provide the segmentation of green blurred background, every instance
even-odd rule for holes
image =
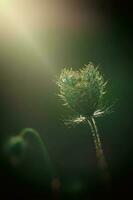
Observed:
[[[31,149],[27,153],[25,160],[17,167],[12,166],[3,151],[3,145],[9,137],[16,134],[22,129],[26,127],[31,127],[37,130],[47,145],[50,155],[59,174],[62,185],[62,191],[66,194],[90,193],[98,189],[99,181],[94,147],[89,128],[83,125],[72,128],[68,128],[62,123],[63,115],[63,108],[60,101],[57,96],[58,89],[55,83],[56,77],[60,72],[61,68],[70,66],[77,70],[90,61],[97,65],[99,64],[101,71],[105,74],[105,78],[109,81],[109,98],[111,102],[115,101],[114,111],[112,114],[97,120],[99,131],[103,145],[104,150],[112,177],[115,190],[123,190],[127,192],[132,178],[133,149],[132,144],[132,118],[131,114],[132,106],[132,65],[133,61],[132,52],[132,30],[130,6],[128,1],[76,1],[39,1],[31,1],[16,2],[18,1],[7,1],[6,4],[1,1],[0,16],[0,29],[1,33],[0,40],[0,109],[1,113],[0,120],[1,131],[0,135],[1,151],[1,171],[2,177],[1,181],[4,187],[14,195],[14,187],[19,191],[23,188],[23,195],[28,191],[32,192],[33,194],[39,190],[41,194],[45,194],[43,184],[43,172],[42,159],[35,143],[31,141]]]

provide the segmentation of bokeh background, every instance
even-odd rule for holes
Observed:
[[[4,195],[8,194],[15,197],[20,195],[26,197],[33,195],[38,199],[45,196],[49,193],[44,189],[42,159],[39,153],[36,145],[32,142],[30,151],[28,151],[26,157],[22,163],[16,167],[12,165],[9,161],[3,150],[3,146],[9,137],[18,133],[22,129],[26,127],[31,127],[37,130],[47,145],[50,155],[59,174],[61,182],[61,187],[62,195],[75,196],[85,195],[87,197],[92,195],[101,194],[104,198],[105,191],[100,184],[96,161],[95,152],[89,128],[83,125],[72,128],[68,128],[62,123],[63,115],[63,108],[60,101],[57,96],[58,89],[55,83],[56,77],[60,72],[63,67],[71,66],[74,69],[78,69],[91,61],[96,65],[100,65],[100,68],[109,82],[109,98],[111,102],[115,101],[114,111],[112,114],[97,120],[98,125],[104,150],[112,177],[113,197],[115,193],[125,195],[129,195],[131,188],[130,183],[133,177],[133,173],[132,169],[133,165],[132,128],[132,86],[133,82],[132,77],[132,65],[133,61],[132,50],[132,15],[130,2],[123,0],[60,0],[0,0],[0,114],[0,133],[1,155],[0,173],[2,178],[0,180],[3,187],[7,191]]]

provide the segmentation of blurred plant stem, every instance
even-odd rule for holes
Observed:
[[[91,129],[93,139],[95,147],[96,153],[97,158],[98,166],[101,172],[102,172],[103,180],[108,181],[110,180],[110,175],[108,169],[108,167],[105,157],[101,143],[101,142],[98,131],[96,123],[94,118],[92,117],[90,117],[88,121],[87,119],[89,125]]]
[[[29,135],[33,138],[34,138],[39,147],[41,152],[42,152],[44,166],[48,176],[52,179],[54,178],[56,174],[49,155],[45,144],[44,143],[42,139],[37,131],[31,128],[26,128],[22,130],[19,135],[21,137],[25,140],[28,135],[29,137]]]

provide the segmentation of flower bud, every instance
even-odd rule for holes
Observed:
[[[71,69],[67,69],[65,68],[62,70],[60,75],[57,81],[57,83],[59,87],[59,96],[63,101],[64,105],[71,111],[72,111],[75,116],[77,115],[77,118],[82,117],[88,119],[91,117],[99,116],[104,114],[107,110],[106,99],[106,84],[107,82],[105,81],[103,76],[99,71],[98,67],[96,67],[91,63],[90,63],[78,71],[75,71]]]
[[[25,150],[26,144],[23,138],[19,136],[15,136],[11,137],[8,141],[6,146],[6,150],[9,156],[14,156],[19,157],[17,156],[22,156]]]

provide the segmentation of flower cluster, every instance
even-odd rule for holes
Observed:
[[[98,117],[105,114],[108,110],[109,109],[106,104],[106,94],[106,87],[107,83],[104,79],[103,75],[99,72],[99,68],[94,66],[92,63],[90,63],[78,71],[75,71],[71,69],[73,68],[68,69],[64,68],[61,72],[61,73],[57,81],[57,85],[58,85],[60,90],[59,95],[59,96],[63,101],[63,105],[70,109],[73,113],[75,117],[77,118],[72,120],[73,123],[79,123],[88,119],[91,117]]]

